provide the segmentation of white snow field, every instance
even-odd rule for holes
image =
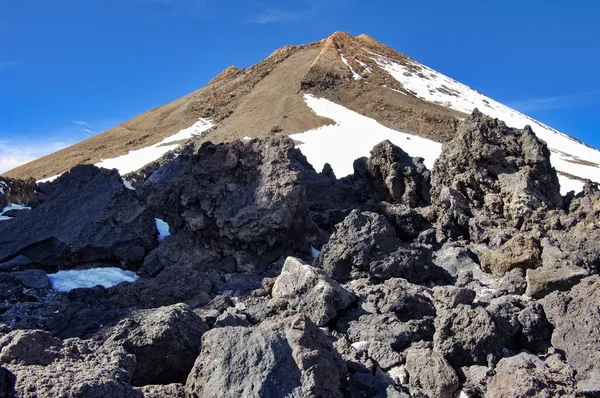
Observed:
[[[160,142],[156,144],[136,150],[131,151],[124,155],[114,158],[105,159],[94,165],[109,169],[117,169],[121,175],[135,171],[152,162],[158,159],[166,153],[179,147],[178,141],[189,139],[195,136],[199,136],[214,126],[213,120],[207,119],[201,119],[189,128],[180,130],[179,132],[164,139]],[[58,175],[37,181],[37,183],[51,182],[61,175]],[[133,189],[130,183],[124,181],[125,186],[130,189]]]
[[[384,56],[370,52],[372,58],[381,68],[387,72],[418,98],[470,114],[477,107],[481,112],[490,116],[504,121],[509,127],[522,128],[526,125],[530,125],[536,135],[547,143],[551,153],[551,162],[557,171],[582,178],[600,182],[600,151],[592,148],[515,110],[489,98],[475,90],[427,67],[416,62],[409,62],[409,66],[402,65]],[[563,194],[571,190],[580,191],[583,186],[582,182],[559,174]]]
[[[180,145],[176,142],[187,139],[200,135],[214,126],[212,120],[206,119],[200,119],[194,125],[164,139],[158,143],[147,147],[132,151],[127,154],[116,158],[106,159],[96,164],[96,166],[111,169],[118,169],[120,174],[123,175],[137,170],[149,163],[158,159],[169,151],[176,149]]]
[[[441,154],[441,144],[434,141],[397,131],[384,126],[373,119],[364,116],[326,99],[306,94],[304,98],[307,104],[317,115],[334,120],[335,124],[321,127],[304,132],[291,135],[292,139],[302,142],[298,147],[317,171],[321,171],[325,163],[329,163],[338,178],[353,174],[353,160],[363,156],[368,157],[372,148],[383,140],[389,140],[412,156],[424,157],[426,166],[431,169],[435,160]]]
[[[164,221],[160,219],[156,218],[155,217],[155,221],[157,229],[159,233],[158,237],[158,241],[161,242],[168,236],[170,236],[169,225]]]
[[[4,208],[0,210],[0,221],[8,220],[12,218],[4,215],[4,213],[10,210],[20,210],[31,209],[30,207],[23,205],[16,204],[12,204],[12,205],[5,207]]]
[[[123,282],[134,282],[140,278],[134,272],[112,267],[97,268],[82,270],[67,270],[59,271],[54,274],[47,274],[51,284],[52,288],[57,291],[66,292],[76,288],[90,288],[99,285],[109,288]]]

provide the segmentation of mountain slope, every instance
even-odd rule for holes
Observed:
[[[323,41],[301,46],[287,46],[275,51],[265,60],[247,69],[228,68],[202,88],[169,104],[156,108],[102,134],[7,172],[7,176],[20,178],[33,177],[39,179],[57,175],[80,163],[93,163],[108,167],[118,167],[122,174],[133,170],[145,161],[151,162],[190,138],[199,143],[209,140],[214,142],[229,141],[249,137],[298,134],[311,131],[310,135],[293,135],[305,151],[312,151],[309,160],[321,165],[325,159],[340,166],[333,167],[340,178],[351,170],[351,165],[331,158],[331,146],[335,143],[337,153],[365,154],[372,146],[370,138],[375,136],[408,141],[400,132],[429,140],[429,145],[415,146],[413,156],[422,156],[432,163],[439,152],[439,145],[453,137],[461,120],[475,108],[488,115],[502,119],[513,128],[530,124],[537,135],[547,142],[552,152],[552,162],[559,172],[564,190],[581,188],[583,179],[600,180],[600,152],[493,100],[403,55],[365,35],[355,37],[338,31]],[[332,116],[313,107],[319,97],[346,109]],[[334,131],[323,126],[337,126],[337,134],[328,145],[322,145],[319,132]],[[362,124],[338,119],[353,112],[365,118]],[[177,133],[199,123],[212,129],[197,129],[188,134]],[[153,149],[134,153],[127,156],[129,152],[149,147]],[[357,130],[356,126],[363,126],[364,131]]]

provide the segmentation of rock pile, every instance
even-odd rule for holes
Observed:
[[[204,145],[194,154],[182,154],[139,181],[136,192],[126,188],[117,172],[81,165],[52,183],[39,185],[26,214],[0,223],[0,396],[41,397],[431,397],[598,396],[600,392],[600,191],[595,183],[587,183],[583,192],[562,197],[546,145],[527,128],[518,131],[475,111],[445,148],[432,171],[388,141],[376,145],[370,157],[356,160],[353,175],[337,180],[329,166],[317,173],[288,137]],[[108,264],[136,271],[141,278],[133,283],[60,292],[51,289],[46,273],[58,269],[102,266]],[[158,243],[154,217],[168,222],[171,236]]]

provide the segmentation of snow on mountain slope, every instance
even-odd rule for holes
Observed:
[[[115,158],[105,159],[100,162],[95,164],[96,166],[108,169],[117,169],[121,175],[135,171],[152,162],[158,159],[168,152],[175,149],[179,146],[179,141],[185,140],[200,135],[214,126],[213,120],[207,119],[200,119],[195,124],[172,135],[153,145],[132,151],[124,155]],[[54,176],[36,181],[39,183],[49,182],[54,180],[61,175]],[[131,188],[130,183],[128,188]]]
[[[424,157],[427,168],[432,169],[435,161],[441,153],[442,144],[417,136],[397,131],[384,126],[373,119],[369,118],[326,99],[306,94],[304,98],[307,105],[319,116],[330,118],[335,121],[335,125],[330,125],[291,135],[292,139],[301,142],[297,146],[317,171],[321,171],[325,163],[330,163],[338,179],[353,173],[353,163],[355,159],[365,156],[369,156],[369,151],[378,143],[387,139],[400,147],[411,156]],[[559,174],[562,195],[572,190],[580,191],[583,186],[581,182]],[[339,148],[335,152],[332,148]]]
[[[519,112],[491,99],[471,88],[416,62],[409,63],[405,66],[379,54],[369,52],[375,62],[418,98],[445,106],[461,112],[470,113],[475,108],[492,117],[502,120],[510,127],[521,128],[529,124],[538,137],[546,142],[551,152],[551,161],[557,171],[578,177],[600,182],[600,152]],[[584,184],[580,181],[574,180],[563,174],[559,174],[563,191],[567,187],[576,190],[580,190]]]
[[[306,94],[304,98],[307,104],[317,115],[335,120],[335,124],[321,127],[304,132],[291,135],[292,139],[302,142],[298,147],[317,171],[321,171],[325,163],[330,163],[338,179],[353,173],[353,161],[359,157],[368,156],[371,149],[380,142],[387,139],[400,147],[411,156],[424,157],[427,168],[432,168],[434,162],[441,152],[441,144],[431,140],[393,130],[380,124],[376,121],[326,99]]]
[[[213,122],[208,119],[200,119],[194,125],[164,139],[160,142],[151,146],[132,151],[125,155],[110,159],[106,159],[96,164],[96,166],[111,169],[117,169],[121,175],[123,175],[137,170],[149,163],[158,159],[166,153],[179,147],[178,141],[189,139],[195,136],[199,135],[213,127]]]

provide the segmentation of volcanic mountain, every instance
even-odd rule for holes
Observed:
[[[109,168],[117,168],[122,175],[133,172],[169,153],[166,158],[173,158],[185,143],[224,142],[269,136],[290,135],[317,170],[329,162],[338,178],[352,173],[352,160],[366,155],[373,146],[387,138],[411,155],[425,158],[425,163],[429,168],[439,155],[442,143],[449,141],[456,133],[459,123],[476,108],[481,112],[504,121],[509,127],[522,128],[529,124],[536,135],[547,143],[550,150],[552,163],[558,172],[563,193],[573,190],[580,191],[584,180],[600,181],[599,151],[485,96],[477,91],[437,72],[365,35],[354,36],[341,32],[337,32],[326,39],[306,45],[284,47],[275,51],[265,60],[247,69],[229,67],[202,88],[177,100],[149,111],[108,131],[5,173],[7,177],[46,179],[67,171],[78,164],[90,163]]]

